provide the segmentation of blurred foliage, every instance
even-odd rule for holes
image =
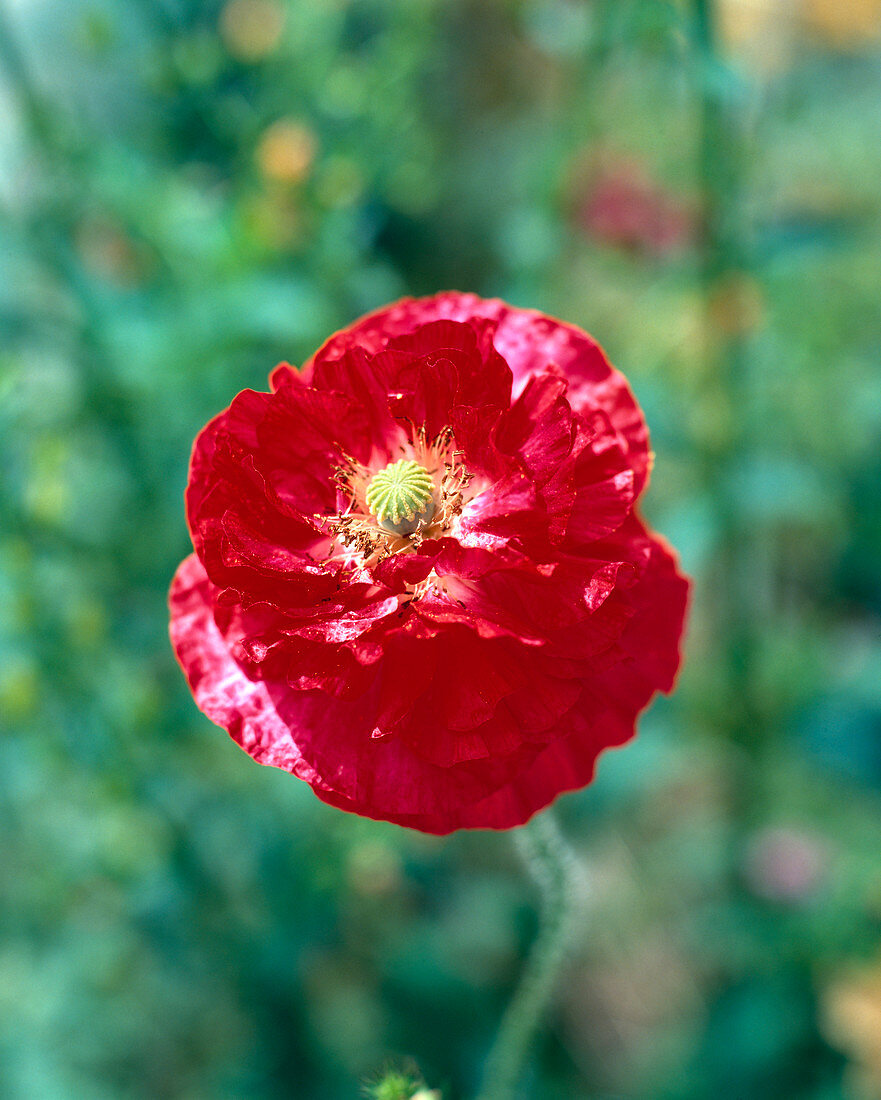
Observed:
[[[604,758],[595,785],[560,802],[563,821],[595,881],[590,914],[525,1094],[540,1100],[608,1096],[661,1100],[881,1097],[881,307],[880,4],[875,0],[450,0],[6,0],[0,11],[0,746],[3,943],[0,947],[0,1094],[13,1100],[352,1098],[410,1056],[447,1100],[473,1094],[490,1038],[535,930],[535,901],[503,835],[471,834],[440,841],[332,811],[286,774],[256,766],[196,712],[167,644],[165,590],[188,545],[182,507],[188,449],[198,428],[244,386],[261,387],[277,360],[300,361],[337,327],[396,296],[456,286],[547,310],[588,327],[629,375],[648,415],[658,458],[646,512],[680,549],[697,586],[681,690],[652,708],[635,743]]]

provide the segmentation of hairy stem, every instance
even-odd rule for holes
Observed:
[[[514,834],[518,850],[542,892],[541,926],[519,985],[504,1015],[496,1038],[487,1060],[483,1085],[478,1100],[512,1100],[530,1053],[532,1044],[554,992],[557,980],[569,946],[584,896],[582,871],[550,812],[546,811]]]

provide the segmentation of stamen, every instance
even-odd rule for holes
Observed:
[[[447,426],[430,439],[424,426],[411,425],[403,452],[405,456],[375,473],[349,455],[343,454],[334,472],[334,482],[347,504],[335,515],[315,515],[315,519],[331,539],[326,560],[342,561],[354,571],[368,574],[372,567],[389,556],[417,551],[424,540],[438,538],[451,531],[468,498],[472,475],[463,464],[464,452],[455,448],[452,430]],[[458,602],[440,579],[432,575],[424,581],[408,587],[408,600],[423,598],[431,591]]]

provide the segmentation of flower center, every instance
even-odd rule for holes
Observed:
[[[383,529],[392,533],[403,536],[411,534],[421,525],[427,524],[434,514],[436,507],[433,490],[434,482],[428,470],[413,459],[402,459],[388,465],[373,476],[367,488],[365,498],[368,509]]]

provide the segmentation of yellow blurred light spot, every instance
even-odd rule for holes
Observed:
[[[753,70],[762,75],[771,75],[786,68],[792,59],[796,44],[797,10],[792,0],[719,0],[718,17],[720,38],[726,49]]]
[[[881,1097],[881,962],[842,977],[827,986],[821,1001],[824,1030],[830,1042],[857,1063],[858,1072],[853,1076],[860,1080],[866,1096]]]
[[[276,0],[229,0],[222,10],[220,20],[220,33],[230,54],[242,61],[258,61],[273,52],[279,44],[284,27],[285,16],[282,5]]]
[[[303,123],[288,119],[283,119],[273,124],[263,135],[257,148],[257,159],[261,172],[269,179],[289,184],[301,182],[310,172],[317,150],[317,142],[314,132]]]
[[[768,25],[773,13],[767,0],[720,0],[718,11],[719,30],[723,41],[730,47],[748,46],[767,31]]]
[[[850,48],[881,39],[881,0],[803,0],[805,20],[809,29],[834,46]]]

